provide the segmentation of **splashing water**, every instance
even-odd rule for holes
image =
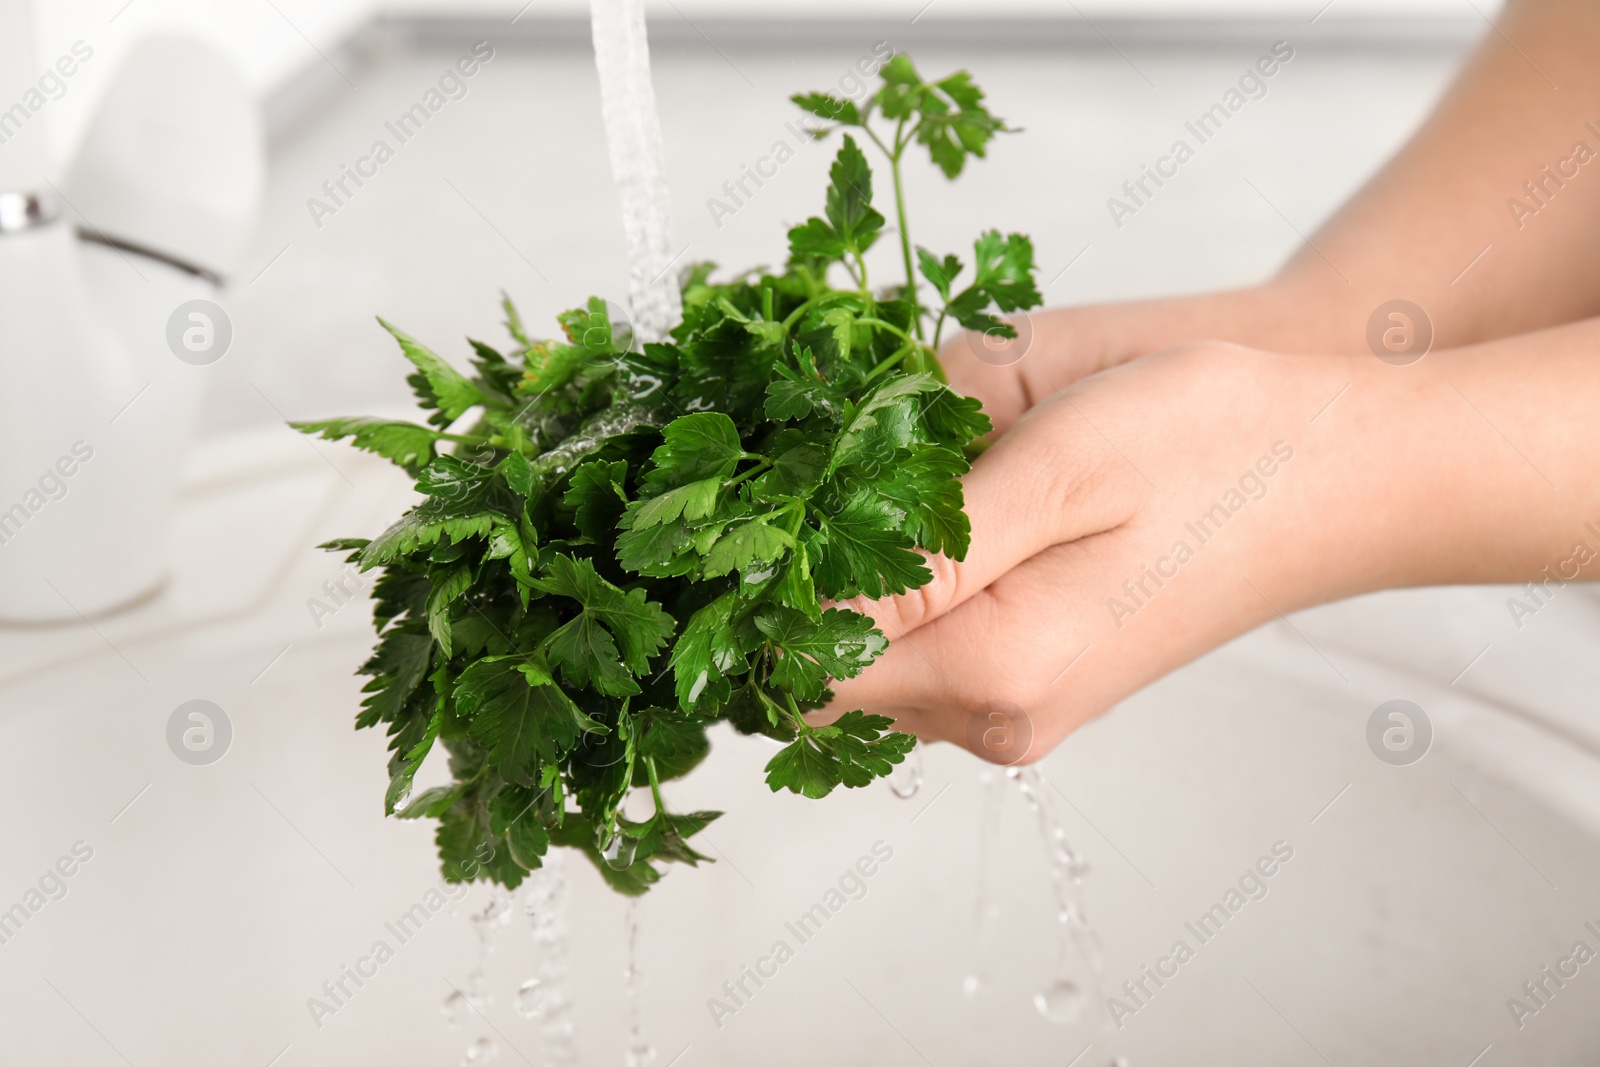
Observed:
[[[500,886],[492,886],[489,898],[481,910],[472,914],[471,919],[480,944],[478,964],[459,988],[453,988],[444,998],[441,1009],[449,1030],[459,1030],[465,1027],[475,1012],[485,1012],[493,1000],[487,991],[486,969],[489,955],[493,952],[495,935],[508,923],[511,915],[511,901],[509,896]]]
[[[544,1063],[548,1067],[569,1067],[576,1062],[569,978],[568,884],[562,869],[564,858],[553,848],[541,869],[532,872],[527,880],[522,906],[529,920],[538,956],[537,975],[520,985],[515,1004],[517,1011],[526,1018],[539,1018]]]
[[[886,780],[890,791],[899,799],[910,799],[918,793],[923,782],[923,770],[922,749],[919,743],[899,765],[895,766]]]
[[[591,0],[591,24],[610,161],[620,195],[630,270],[630,303],[636,338],[642,342],[660,341],[681,317],[681,296],[672,268],[667,191],[661,133],[651,78],[643,0]]]
[[[626,1061],[627,1067],[652,1067],[656,1060],[656,1052],[644,1037],[642,1014],[644,981],[640,974],[638,945],[640,928],[639,901],[635,898],[629,900],[626,906],[626,942],[627,960],[624,972],[629,1015],[630,1035]]]
[[[975,929],[972,970],[963,978],[962,989],[967,999],[974,1000],[987,988],[988,980],[985,970],[985,958],[993,938],[993,929],[1000,910],[992,892],[990,874],[992,852],[998,838],[1001,810],[1005,787],[1004,779],[986,768],[980,774],[979,780],[984,790],[979,822],[975,893],[974,897]]]
[[[492,1003],[492,998],[487,990],[487,973],[488,958],[495,950],[495,940],[499,932],[509,925],[513,914],[513,902],[509,892],[497,884],[491,884],[489,897],[481,911],[471,917],[480,943],[480,954],[477,968],[468,978],[464,990],[477,1008],[485,1011]]]
[[[1102,987],[1103,951],[1099,938],[1089,924],[1083,911],[1082,882],[1089,868],[1084,860],[1070,848],[1051,800],[1047,781],[1037,765],[1022,768],[1008,768],[1005,776],[1014,781],[1035,818],[1046,847],[1058,923],[1060,927],[1055,977],[1034,996],[1034,1005],[1041,1015],[1055,1023],[1072,1023],[1079,1019],[1088,1001],[1088,987],[1092,987],[1096,1002],[1103,1003],[1105,999]]]

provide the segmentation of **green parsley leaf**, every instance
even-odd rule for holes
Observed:
[[[824,602],[902,593],[931,579],[924,552],[961,559],[972,541],[960,481],[991,426],[977,401],[950,390],[936,357],[941,330],[951,323],[1006,333],[1001,315],[1038,305],[1033,246],[1024,235],[981,234],[970,266],[911,244],[902,169],[917,144],[952,178],[1003,129],[965,72],[927,81],[903,55],[884,65],[878,89],[852,101],[824,93],[797,94],[795,104],[848,133],[831,163],[821,212],[789,230],[785,265],[719,280],[706,262],[682,272],[682,318],[664,339],[641,344],[611,305],[596,296],[557,316],[555,337],[537,337],[502,293],[508,345],[471,341],[464,372],[393,326],[427,425],[386,418],[297,422],[297,428],[389,458],[413,477],[420,501],[374,538],[344,538],[325,545],[376,576],[370,588],[378,646],[360,670],[367,678],[355,724],[387,733],[386,813],[438,820],[435,842],[445,880],[516,885],[556,847],[581,851],[615,891],[636,896],[660,882],[664,864],[706,861],[692,841],[719,813],[671,811],[661,787],[706,759],[717,722],[782,743],[765,770],[769,786],[816,798],[885,777],[915,744],[887,718],[853,710],[820,727],[806,718],[832,701],[831,682],[859,675],[888,645],[866,616]],[[878,190],[894,193],[894,231],[875,202],[871,152],[881,151]],[[448,779],[412,797],[423,762],[448,764]],[[865,255],[885,233],[900,241],[899,256]]]
[[[368,418],[340,418],[315,422],[290,422],[291,427],[305,433],[318,434],[327,440],[334,441],[349,438],[355,447],[374,453],[392,461],[414,477],[434,458],[434,443],[441,438],[438,432],[409,422]]]

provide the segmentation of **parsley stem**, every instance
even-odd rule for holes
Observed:
[[[802,278],[808,290],[812,295],[811,299],[815,299],[826,294],[827,290],[825,285],[820,286],[810,270],[805,264],[799,264],[796,269]]]
[[[873,317],[865,317],[854,320],[859,324],[876,326],[887,330],[908,342],[915,343],[916,339],[898,327],[886,321]]]
[[[819,306],[841,299],[855,299],[857,294],[851,293],[827,292],[811,297],[798,306],[784,319],[782,324],[786,331],[792,328],[805,312],[815,306]]]
[[[784,328],[786,332],[798,321],[800,317],[824,297],[813,296],[804,301],[793,310],[782,322]]]
[[[499,434],[485,435],[453,434],[435,431],[436,439],[471,445],[480,445],[487,444],[495,448],[522,452],[525,456],[529,455],[525,440],[521,442]]]
[[[866,382],[871,382],[879,376],[897,365],[909,354],[914,350],[915,344],[908,338],[908,343],[900,347],[891,355],[872,368],[866,378]]]
[[[795,500],[795,506],[794,519],[788,530],[789,535],[796,540],[797,544],[800,532],[804,525],[807,509],[806,503],[802,500]]]
[[[909,139],[901,139],[907,119],[901,118],[896,130],[894,151],[888,153],[894,185],[898,226],[906,279],[905,293],[912,305],[912,322],[918,340],[922,339],[922,310],[920,306],[917,281],[913,265],[912,247],[909,233],[900,161]],[[878,141],[880,148],[885,147]]]
[[[798,707],[792,692],[786,691],[784,695],[798,731],[802,734],[808,734],[814,729],[804,718]]]
[[[666,806],[661,794],[659,776],[653,756],[646,756],[644,760],[650,784],[655,809],[657,816],[665,812]]]
[[[754,457],[759,460],[758,464],[737,477],[723,484],[722,489],[726,490],[734,487],[742,482],[772,466],[774,461],[765,457]]]
[[[856,283],[858,289],[863,293],[866,291],[861,277],[854,266],[847,260],[842,260],[838,261],[846,270],[850,276],[852,281]]]

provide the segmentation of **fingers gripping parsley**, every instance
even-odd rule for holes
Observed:
[[[385,726],[392,755],[386,810],[403,818],[434,817],[445,878],[518,884],[553,844],[583,850],[618,891],[640,894],[661,877],[656,861],[700,862],[689,840],[720,813],[668,811],[659,785],[688,772],[709,752],[706,728],[718,720],[786,743],[765,769],[769,787],[817,797],[887,775],[915,744],[886,717],[852,711],[825,727],[804,718],[829,700],[828,680],[856,676],[888,643],[865,616],[821,602],[905,592],[931,579],[919,549],[963,558],[970,534],[960,486],[968,448],[991,428],[978,403],[947,388],[934,353],[945,322],[1008,333],[994,313],[1038,305],[1029,239],[990,231],[978,239],[969,283],[958,258],[915,249],[915,265],[937,296],[937,311],[922,304],[903,203],[900,162],[916,144],[951,178],[1004,127],[964,72],[928,84],[902,55],[882,69],[882,87],[862,105],[814,93],[794,97],[797,104],[849,130],[833,165],[823,213],[790,230],[787,269],[714,284],[709,263],[692,268],[683,285],[684,318],[665,343],[634,345],[597,298],[559,317],[565,341],[532,340],[507,299],[508,353],[474,341],[470,376],[385,322],[416,370],[409,376],[428,423],[341,418],[296,426],[377,453],[407,470],[425,499],[375,539],[329,543],[363,568],[382,570],[374,591],[379,645],[360,672],[370,677],[357,727]],[[886,292],[869,288],[866,255],[887,224],[873,204],[873,175],[857,135],[889,158],[906,277]],[[414,774],[436,744],[447,750],[452,783],[411,796]],[[650,788],[655,814],[636,822],[621,811],[629,789]],[[831,288],[832,274],[849,275],[851,287]]]

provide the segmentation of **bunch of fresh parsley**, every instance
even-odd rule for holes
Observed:
[[[970,537],[960,484],[970,452],[991,427],[979,404],[945,386],[935,353],[944,323],[1013,336],[996,314],[1038,305],[1029,238],[990,231],[977,239],[969,284],[957,287],[961,261],[915,248],[915,266],[938,296],[937,313],[919,295],[902,192],[901,159],[915,143],[952,179],[1004,127],[965,72],[925,83],[906,56],[894,57],[864,105],[813,92],[792,98],[801,107],[874,143],[890,161],[906,280],[888,291],[869,288],[866,254],[887,227],[873,203],[873,174],[857,141],[847,134],[830,173],[824,213],[790,230],[787,269],[713,283],[709,263],[690,269],[683,283],[683,320],[666,342],[637,345],[598,298],[559,317],[566,341],[532,340],[507,299],[508,354],[475,341],[470,377],[387,323],[415,370],[409,377],[429,424],[356,418],[296,424],[298,429],[380,454],[408,471],[424,499],[378,537],[330,542],[364,569],[382,569],[374,590],[378,647],[360,672],[370,677],[357,727],[386,726],[392,754],[386,812],[440,820],[437,837],[445,878],[518,884],[554,844],[583,850],[618,891],[639,894],[662,876],[654,861],[702,861],[688,840],[720,813],[669,811],[659,788],[707,756],[707,727],[718,721],[785,743],[766,767],[767,784],[816,798],[887,775],[915,744],[886,717],[852,710],[823,727],[805,718],[830,700],[829,681],[858,675],[888,644],[865,615],[823,602],[902,593],[931,579],[919,549],[962,559]],[[414,775],[437,743],[448,752],[452,783],[410,796]],[[622,812],[628,791],[647,786],[655,804],[651,818],[635,822]]]

